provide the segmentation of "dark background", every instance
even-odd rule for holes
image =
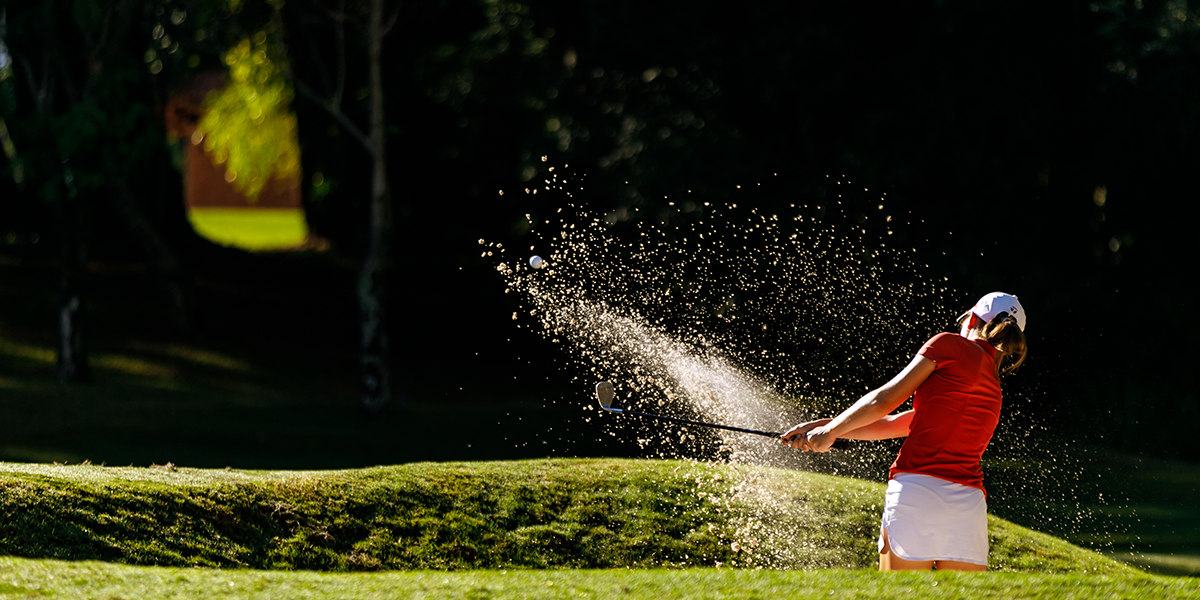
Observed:
[[[488,261],[480,260],[478,238],[515,243],[524,232],[525,215],[549,215],[566,201],[561,194],[496,193],[523,188],[548,166],[568,163],[589,180],[573,201],[616,222],[675,218],[663,197],[689,190],[713,203],[727,201],[738,183],[772,180],[751,202],[767,211],[828,195],[831,175],[888,193],[890,206],[912,215],[895,239],[931,257],[930,276],[948,277],[965,310],[981,294],[999,289],[1019,294],[1029,313],[1030,359],[1012,385],[1028,422],[1064,438],[1178,458],[1200,459],[1190,436],[1200,414],[1188,341],[1196,335],[1193,247],[1200,131],[1199,14],[1169,2],[799,2],[735,5],[713,2],[409,2],[392,6],[397,24],[384,42],[388,162],[395,226],[388,299],[395,394],[389,411],[408,416],[415,406],[570,398],[581,393],[560,370],[529,371],[527,364],[556,364],[560,350],[511,323],[515,302]],[[0,182],[1,336],[53,348],[59,252],[56,211],[54,156],[70,155],[84,212],[88,286],[86,309],[93,348],[130,350],[138,340],[190,344],[250,358],[283,381],[321,376],[347,419],[359,419],[355,400],[357,332],[354,275],[365,248],[370,161],[320,106],[296,96],[310,227],[333,244],[329,251],[258,256],[213,246],[193,235],[184,219],[180,183],[160,121],[164,100],[197,74],[215,68],[228,42],[277,18],[296,79],[327,83],[337,41],[328,25],[333,4],[299,0],[273,7],[248,2],[236,13],[222,3],[82,2],[6,2],[8,48],[15,59],[2,113],[16,147],[27,156],[25,182],[17,183],[8,158]],[[195,295],[195,319],[175,320],[162,275],[105,184],[116,177],[126,181],[138,206],[180,262]],[[113,48],[89,103],[73,102],[66,82],[87,74],[89,19],[131,10],[129,35]],[[142,62],[152,27],[180,5],[191,15],[175,32],[180,40],[195,40],[193,27],[209,27],[208,41],[187,48],[204,59],[197,68],[175,63],[153,76]],[[345,112],[364,126],[366,61],[361,34],[349,27]],[[47,112],[37,112],[38,80],[25,74],[23,61],[64,64]],[[320,171],[329,185],[317,190],[308,174]]]

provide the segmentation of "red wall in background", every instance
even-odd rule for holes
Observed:
[[[223,77],[217,73],[196,77],[190,85],[172,97],[167,104],[164,116],[167,133],[174,139],[180,139],[186,147],[186,164],[184,176],[184,191],[185,203],[188,208],[201,207],[301,208],[299,178],[284,180],[272,178],[268,182],[257,200],[252,202],[225,179],[226,172],[223,166],[214,164],[212,156],[205,151],[202,143],[198,144],[192,143],[192,137],[203,114],[202,102],[208,93],[220,89],[224,84]]]

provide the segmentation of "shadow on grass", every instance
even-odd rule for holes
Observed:
[[[2,340],[0,348],[0,421],[7,424],[0,460],[125,465],[173,464],[207,468],[298,469],[349,468],[420,461],[489,460],[558,456],[623,456],[632,454],[637,447],[609,436],[583,415],[578,401],[564,397],[523,401],[497,398],[477,403],[460,399],[480,383],[466,383],[453,400],[394,405],[382,415],[368,418],[358,410],[355,390],[319,371],[298,370],[282,374],[255,367],[245,358],[209,349],[145,343],[96,354],[94,384],[62,386],[53,383],[53,351],[43,346]]]

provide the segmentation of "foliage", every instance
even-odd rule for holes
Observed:
[[[215,163],[225,165],[226,177],[237,189],[252,200],[256,199],[270,178],[285,181],[300,175],[300,152],[296,135],[296,117],[288,109],[294,93],[284,76],[284,59],[268,41],[269,27],[244,40],[224,54],[223,59],[229,70],[226,86],[205,100],[206,113],[197,127],[205,148],[213,157]],[[200,139],[194,136],[193,144]]]
[[[780,568],[869,567],[875,560],[871,546],[881,485],[805,473],[680,462],[590,459],[479,463],[425,463],[334,472],[274,472],[115,468],[90,466],[0,465],[0,512],[9,516],[0,525],[0,551],[10,555],[78,560],[94,559],[147,565],[204,566],[326,570],[529,568],[586,568],[712,566],[764,566]],[[1130,575],[1136,571],[1093,553],[994,519],[993,544],[997,569]],[[767,519],[759,511],[764,504],[746,491],[764,481],[783,494]]]
[[[418,84],[429,101],[463,121],[487,120],[498,104],[517,116],[524,129],[518,133],[523,147],[517,178],[530,182],[537,173],[541,156],[552,153],[564,160],[596,165],[599,172],[618,171],[634,184],[622,190],[620,203],[631,207],[648,203],[643,186],[650,179],[674,179],[691,170],[688,159],[731,141],[718,132],[721,88],[703,66],[660,52],[615,53],[607,56],[577,45],[584,40],[566,38],[557,31],[552,8],[538,3],[527,4],[489,0],[482,4],[484,18],[479,28],[442,40],[431,40],[429,46],[418,51],[416,72],[422,76]],[[632,210],[619,212],[618,221],[632,218]],[[454,156],[466,150],[452,141]],[[660,43],[647,38],[648,47]]]
[[[99,18],[99,6],[93,2],[75,2],[68,7],[75,19],[59,20],[56,9],[65,7],[51,3],[7,6],[8,32],[8,66],[0,71],[0,108],[10,117],[7,129],[14,140],[5,144],[6,154],[15,147],[21,149],[20,163],[23,179],[32,182],[39,197],[52,203],[63,194],[87,194],[106,188],[115,179],[135,179],[146,174],[147,165],[163,147],[163,134],[152,109],[147,78],[132,47],[138,40],[120,36],[121,28],[136,20],[127,12],[106,20]]]
[[[5,116],[12,113],[15,109],[15,87],[12,81],[13,73],[12,59],[5,41],[7,27],[6,20],[6,13],[0,9],[0,146],[6,159],[10,177],[18,185],[22,184],[24,179],[24,172],[15,145],[12,140],[5,122]]]
[[[168,90],[175,91],[181,86],[185,86],[191,77],[215,70],[225,70],[229,67],[224,61],[226,53],[244,40],[252,38],[258,32],[269,32],[283,1],[242,2],[238,0],[145,0],[145,10],[153,16],[143,33],[144,51],[143,60],[148,71],[153,74],[156,82]]]

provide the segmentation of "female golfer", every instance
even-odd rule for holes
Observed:
[[[799,449],[825,453],[837,438],[875,440],[908,436],[890,470],[879,540],[880,570],[986,570],[988,550],[986,503],[980,459],[996,428],[1002,403],[998,375],[1016,368],[1026,359],[1025,312],[1015,296],[998,292],[987,295],[960,317],[961,334],[941,333],[924,344],[906,368],[885,385],[871,392],[836,417],[799,424],[781,436],[783,443]],[[913,410],[889,414],[912,395]]]

